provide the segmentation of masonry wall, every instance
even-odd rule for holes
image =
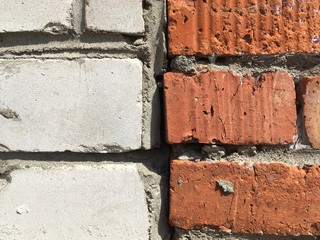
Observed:
[[[180,239],[264,239],[288,240],[316,239],[320,234],[320,159],[319,115],[320,47],[320,4],[318,0],[266,0],[262,1],[252,0],[152,0],[78,0],[50,1],[13,0],[0,2],[0,239]]]
[[[320,28],[319,1],[229,1],[207,0],[183,1],[168,0],[168,54],[171,60],[171,69],[164,75],[164,89],[166,129],[167,142],[172,146],[170,183],[170,224],[175,228],[174,239],[316,239],[319,234],[319,148],[319,123],[318,119],[320,67],[320,45],[319,38]]]
[[[168,180],[169,148],[163,144],[161,137],[161,101],[158,83],[166,66],[166,42],[165,35],[166,3],[162,1],[150,1],[134,0],[124,1],[104,0],[24,1],[0,1],[0,176],[1,180],[0,207],[1,220],[0,227],[0,239],[170,239],[170,229],[168,222]]]

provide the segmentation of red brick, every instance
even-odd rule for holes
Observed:
[[[292,143],[296,132],[296,114],[294,81],[288,73],[282,71],[266,73],[257,78],[248,76],[244,77],[236,76],[231,72],[225,71],[212,71],[207,73],[190,76],[179,73],[166,73],[164,78],[167,139],[168,143],[194,142],[203,143],[242,144],[285,144]]]
[[[293,52],[315,53],[320,51],[320,0],[264,0],[264,1],[252,0],[168,0],[169,8],[169,53],[172,55],[209,55],[213,54],[218,55],[243,54],[273,54]]]
[[[202,162],[197,163],[188,161],[174,160],[171,165],[170,194],[170,222],[172,226],[187,229],[209,227],[223,231],[230,230],[235,233],[256,233],[290,235],[300,234],[305,235],[311,234],[320,235],[320,166],[301,167],[295,166],[290,166],[280,163],[263,163],[251,165],[232,162],[220,162],[216,163]],[[225,193],[217,182],[222,180],[231,183],[233,187],[233,193]]]
[[[320,76],[314,76],[312,77],[305,77],[302,81],[300,87],[300,95],[302,102],[303,107],[304,125],[308,139],[314,149],[320,149]]]

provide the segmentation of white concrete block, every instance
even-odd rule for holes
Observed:
[[[149,226],[148,213],[143,184],[134,165],[109,164],[102,166],[98,169],[91,167],[54,168],[47,170],[36,168],[17,170],[11,173],[12,182],[7,184],[0,192],[0,239],[11,240],[15,239],[24,240],[55,240],[59,239],[78,240],[120,239],[125,240],[148,240],[148,230]]]
[[[55,0],[45,1],[23,0],[0,0],[0,32],[12,32],[35,31],[45,31],[57,34],[65,31],[72,28],[71,18],[72,12],[72,0]]]
[[[87,29],[94,31],[100,31],[113,32],[133,34],[140,34],[144,32],[144,25],[142,4],[142,0],[87,0],[86,11],[86,25]]]
[[[78,152],[117,152],[133,150],[141,148],[142,118],[142,63],[136,59],[85,59],[69,61],[65,60],[0,60],[0,151],[64,151],[68,150]]]

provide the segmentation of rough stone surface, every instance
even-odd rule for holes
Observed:
[[[148,239],[148,230],[149,226],[147,205],[145,199],[144,187],[136,167],[131,164],[104,164],[97,168],[86,166],[53,168],[49,169],[35,168],[21,169],[11,172],[12,181],[2,187],[0,197],[1,214],[0,223],[1,228],[0,233],[0,239],[19,239],[23,240],[36,239],[137,239],[143,240]]]
[[[115,32],[133,34],[140,34],[144,32],[144,25],[142,4],[142,0],[121,0],[123,1],[115,0],[87,0],[86,9],[86,28],[95,31],[100,31]]]
[[[236,162],[222,162],[214,163],[204,162],[196,163],[188,161],[174,160],[171,164],[170,195],[170,222],[173,226],[186,229],[209,227],[219,230],[223,232],[290,235],[320,235],[319,197],[320,185],[320,166],[307,166],[303,167],[291,166],[280,163],[274,163],[240,164]],[[233,183],[234,193],[225,193],[216,182],[220,179]]]
[[[320,149],[320,134],[319,136],[320,130],[320,76],[316,76],[312,77],[305,77],[301,82],[299,95],[303,106],[303,117],[304,127],[309,141],[314,149]]]
[[[0,151],[63,151],[67,150],[79,152],[115,152],[132,150],[141,148],[142,118],[142,102],[141,98],[142,80],[142,63],[136,59],[119,60],[115,59],[83,59],[70,61],[64,60],[0,60]]]
[[[169,53],[173,55],[210,55],[241,54],[245,53],[254,54],[273,54],[291,52],[300,52],[313,53],[320,52],[320,4],[319,0],[302,0],[298,1],[292,0],[283,1],[279,0],[258,1],[246,0],[230,0],[226,1],[218,0],[197,0],[193,1],[185,0],[178,1],[174,0],[169,0],[168,20],[169,24],[168,28],[169,34]]]
[[[164,82],[167,135],[169,144],[185,142],[235,144],[287,144],[293,142],[296,132],[296,114],[294,81],[288,73],[282,71],[265,73],[256,78],[248,75],[242,77],[234,75],[229,71],[212,71],[203,74],[189,75],[174,72],[165,74]]]
[[[0,10],[0,32],[27,32],[25,31],[34,32],[49,32],[54,34],[65,33],[72,28],[72,22],[71,18],[72,14],[72,0],[41,1],[25,0],[12,0],[8,1],[2,0],[0,2],[1,7]]]

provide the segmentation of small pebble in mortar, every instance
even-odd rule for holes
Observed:
[[[216,182],[221,189],[222,187],[223,192],[228,194],[233,193],[234,193],[233,184],[229,181],[222,180],[218,179],[220,180],[216,180]]]

